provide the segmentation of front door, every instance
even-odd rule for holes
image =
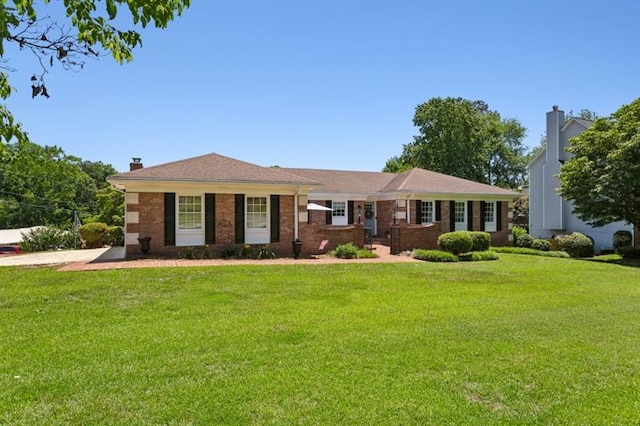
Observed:
[[[370,229],[370,235],[372,236],[377,235],[376,228],[375,207],[375,203],[371,202],[366,202],[364,210],[364,227]]]

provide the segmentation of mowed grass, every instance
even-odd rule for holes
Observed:
[[[64,273],[48,269],[0,268],[0,423],[15,424],[436,424],[637,424],[640,420],[640,269],[578,260],[503,254],[494,262],[374,264],[342,264],[307,266],[236,266]]]

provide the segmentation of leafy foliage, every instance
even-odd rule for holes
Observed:
[[[619,249],[619,248],[631,246],[633,241],[631,232],[627,230],[620,230],[615,232],[614,231],[613,240],[613,245],[615,249]]]
[[[527,233],[519,235],[515,241],[515,246],[518,247],[528,248],[532,248],[534,240],[535,239],[528,234]]]
[[[485,102],[447,97],[449,98],[434,98],[416,107],[413,122],[419,130],[419,135],[415,136],[412,142],[404,145],[402,154],[387,161],[384,171],[393,172],[400,172],[413,167],[419,167],[479,182],[487,183],[509,188],[516,188],[524,182],[525,170],[526,166],[522,141],[527,131],[516,119],[502,119],[498,113],[490,110]]]
[[[457,256],[447,251],[434,250],[416,249],[413,254],[413,258],[420,260],[432,262],[459,262],[458,256]]]
[[[621,247],[616,251],[625,259],[640,259],[640,247],[636,247],[624,246],[625,247]]]
[[[519,254],[541,256],[547,257],[566,258],[570,257],[566,252],[562,251],[544,251],[536,250],[531,248],[513,247],[492,247],[491,250],[498,253],[502,253]]]
[[[532,249],[536,250],[545,251],[549,251],[551,248],[551,242],[545,239],[533,239],[531,246]]]
[[[572,257],[592,257],[594,254],[594,242],[587,236],[579,232],[575,232],[568,235],[560,235],[556,237],[556,239],[559,245],[560,249],[568,253]]]
[[[480,231],[471,231],[471,235],[473,243],[471,250],[472,252],[481,251],[485,251],[489,250],[490,245],[491,241],[491,237],[489,233]]]
[[[205,245],[206,246],[196,246],[198,247],[189,246],[185,247],[178,252],[178,257],[182,259],[191,259],[189,260],[198,259],[209,259],[213,257],[213,255],[209,247]]]
[[[474,251],[471,253],[472,261],[484,261],[499,260],[499,256],[496,252],[487,250],[483,251]]]
[[[79,248],[80,240],[72,230],[66,230],[51,226],[46,227],[40,227],[32,229],[23,234],[23,238],[20,244],[21,251],[35,252],[55,250],[63,248],[68,249]]]
[[[517,247],[517,241],[519,236],[523,235],[528,233],[527,229],[524,228],[519,226],[513,226],[512,231],[512,235],[513,245]]]
[[[594,226],[602,226],[611,222],[622,221],[635,224],[640,224],[640,130],[640,97],[630,104],[623,106],[611,116],[597,119],[591,127],[571,140],[571,144],[568,150],[574,156],[562,165],[559,177],[561,185],[559,193],[573,202],[575,214],[583,220]]]
[[[49,224],[61,227],[67,227],[72,224],[75,211],[83,221],[99,221],[112,225],[123,226],[124,195],[110,186],[106,179],[108,175],[116,173],[112,166],[82,160],[76,157],[65,154],[63,150],[55,146],[43,146],[27,141],[5,144],[5,158],[0,163],[0,228],[15,228]]]
[[[105,223],[99,222],[93,222],[80,226],[78,230],[82,239],[84,240],[89,247],[93,247],[100,246],[104,244],[108,241],[109,237],[109,227]]]
[[[350,259],[357,258],[359,249],[356,245],[351,242],[339,245],[330,254],[338,258],[346,259]]]
[[[473,239],[469,231],[455,231],[442,234],[439,237],[437,242],[440,249],[457,255],[457,254],[470,252],[473,246]]]

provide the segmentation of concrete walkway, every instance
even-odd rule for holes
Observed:
[[[0,257],[0,266],[26,266],[66,264],[74,262],[80,262],[84,263],[93,262],[106,262],[124,260],[124,247],[110,247],[105,248],[80,250],[64,250],[47,252],[29,253],[17,255],[8,255]]]

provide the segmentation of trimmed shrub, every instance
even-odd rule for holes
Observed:
[[[545,251],[550,251],[551,245],[550,241],[543,239],[533,239],[532,243],[531,248],[535,250]]]
[[[528,234],[526,229],[518,226],[514,226],[512,230],[512,235],[513,245],[517,247],[517,245],[518,237],[522,235]]]
[[[625,259],[640,259],[640,247],[636,247],[626,246],[625,247],[621,247],[618,249],[618,253]]]
[[[530,248],[532,247],[534,239],[530,235],[525,233],[526,234],[523,234],[519,235],[515,241],[515,247]]]
[[[109,226],[107,233],[107,241],[106,241],[109,245],[116,246],[124,246],[124,235],[123,228],[119,226]]]
[[[492,251],[484,250],[486,251],[476,251],[472,252],[472,261],[482,261],[499,260],[499,256],[496,252]]]
[[[455,231],[441,234],[438,239],[438,245],[440,249],[457,255],[461,253],[470,252],[473,246],[473,239],[470,231]]]
[[[95,247],[99,247],[105,244],[108,238],[109,230],[108,226],[104,223],[100,222],[92,222],[81,226],[78,228],[81,238],[86,242],[87,246],[95,248]]]
[[[566,252],[562,251],[550,251],[546,252],[529,248],[511,247],[492,247],[491,250],[495,252],[502,253],[518,254],[529,255],[534,255],[547,257],[568,258],[570,257]]]
[[[182,259],[208,259],[212,258],[212,253],[209,247],[205,245],[206,246],[199,246],[195,247],[191,246],[185,247],[178,252],[178,257]]]
[[[630,231],[624,230],[618,230],[613,235],[613,245],[616,250],[623,247],[628,247],[632,246],[632,235]]]
[[[475,252],[478,251],[488,251],[490,246],[491,241],[491,237],[489,233],[480,231],[471,231],[471,235],[473,242],[472,246],[471,251]]]
[[[55,250],[63,248],[68,249],[79,248],[80,243],[80,239],[76,237],[73,232],[54,227],[41,227],[32,229],[22,234],[22,240],[19,245],[22,251],[33,252]]]
[[[413,254],[413,258],[420,260],[434,262],[456,262],[459,260],[457,256],[451,253],[446,251],[434,250],[416,249]]]
[[[569,254],[569,256],[576,258],[581,257],[593,257],[594,253],[594,245],[592,239],[584,234],[577,232],[567,235],[561,235],[556,237],[560,248]]]
[[[359,249],[356,245],[351,242],[339,245],[333,252],[335,257],[345,259],[350,259],[357,258]]]

